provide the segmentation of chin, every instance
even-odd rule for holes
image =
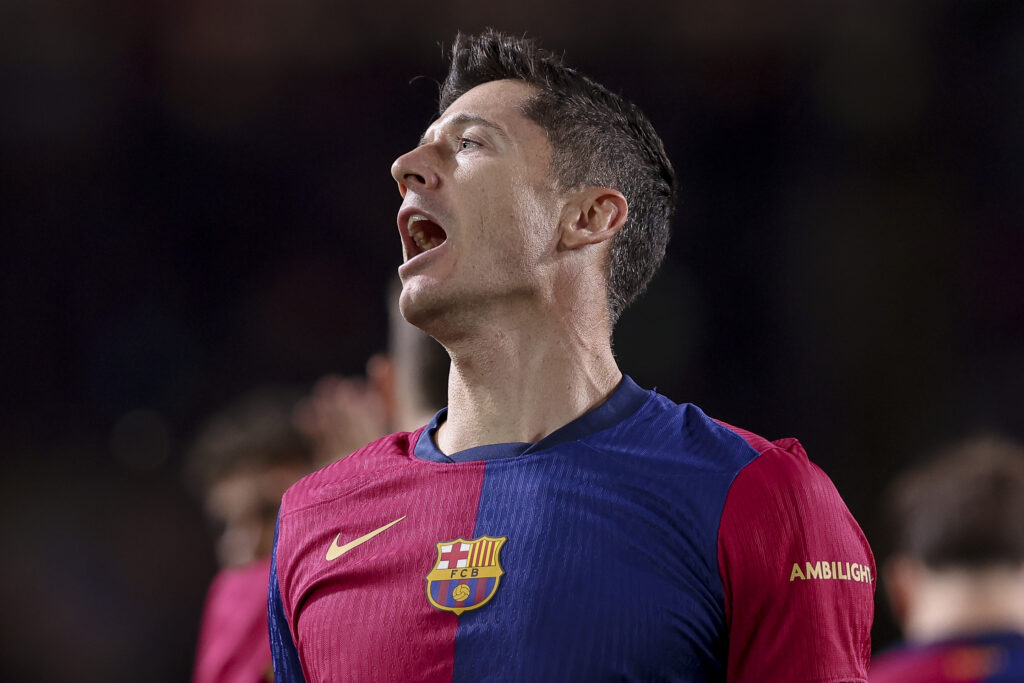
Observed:
[[[437,294],[429,288],[423,286],[422,278],[413,278],[404,284],[399,300],[399,309],[405,319],[410,323],[422,329],[432,319],[438,315],[440,307]]]
[[[478,314],[466,309],[465,299],[451,296],[441,296],[441,293],[433,289],[427,290],[407,287],[403,288],[398,307],[406,321],[432,337],[447,348],[451,344],[456,344],[472,335],[477,328]]]

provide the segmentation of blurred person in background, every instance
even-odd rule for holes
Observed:
[[[248,683],[273,679],[267,631],[266,595],[275,520],[283,491],[297,479],[312,470],[313,454],[311,442],[294,426],[292,416],[296,397],[279,390],[262,389],[241,397],[210,418],[200,429],[188,454],[187,477],[202,499],[205,513],[216,530],[216,556],[221,569],[209,587],[201,624],[193,676],[196,683]]]
[[[872,683],[1024,682],[1024,449],[1019,444],[993,437],[968,440],[948,449],[926,464],[908,472],[894,485],[890,502],[895,532],[894,552],[885,564],[883,579],[891,605],[907,642],[876,657],[871,670]]]
[[[369,359],[366,378],[328,375],[318,380],[308,395],[297,400],[265,391],[246,397],[210,420],[198,438],[191,457],[194,479],[202,482],[208,517],[219,527],[218,558],[223,569],[211,586],[200,637],[195,676],[196,683],[263,680],[255,675],[272,677],[266,619],[269,560],[277,511],[283,491],[302,475],[342,458],[367,442],[395,430],[421,427],[445,404],[449,358],[444,348],[428,335],[405,321],[397,307],[402,284],[395,278],[388,291],[388,350]]]
[[[448,404],[424,427],[380,439],[291,486],[281,504],[270,583],[271,642],[277,681],[643,680],[832,682],[867,680],[875,566],[866,540],[827,476],[811,463],[795,438],[773,442],[711,419],[698,409],[641,388],[620,371],[611,350],[611,331],[621,311],[644,290],[664,255],[675,196],[675,176],[659,137],[641,111],[529,41],[489,31],[477,37],[457,37],[436,120],[416,147],[391,166],[404,204],[397,217],[404,250],[402,315],[445,345],[451,358]]]
[[[398,302],[402,284],[396,277],[390,284],[388,292],[388,347],[386,352],[376,354],[367,362],[367,377],[343,377],[328,375],[317,381],[309,395],[300,400],[296,410],[296,424],[314,443],[316,469],[325,466],[351,453],[371,441],[394,431],[410,431],[424,425],[446,404],[449,357],[444,348],[426,333],[407,322],[401,314]]]

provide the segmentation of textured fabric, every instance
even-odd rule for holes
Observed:
[[[870,675],[870,683],[1021,683],[1024,679],[1024,634],[1008,632],[996,632],[949,639],[922,645],[904,645],[880,654],[872,664]]]
[[[801,445],[792,438],[773,443],[734,427],[761,455],[739,473],[729,493],[719,533],[719,563],[725,592],[730,635],[729,680],[742,681],[832,681],[863,680],[869,659],[875,567],[868,543],[827,476],[809,460]]]
[[[277,571],[277,548],[280,529],[280,516],[276,525],[267,598],[269,641],[273,663],[273,680],[277,683],[282,681],[301,682],[305,680],[294,642],[283,609]]]
[[[267,588],[271,559],[267,558],[242,567],[222,570],[214,579],[209,588],[202,618],[193,677],[194,683],[255,683],[272,680],[271,653],[267,637],[268,628],[266,602]]]
[[[625,379],[606,403],[535,444],[484,447],[473,461],[439,453],[430,436],[444,416],[443,410],[426,430],[386,437],[300,481],[284,495],[271,587],[279,590],[271,624],[279,680],[303,680],[302,676],[283,677],[289,657],[297,658],[308,681],[699,681],[852,681],[865,680],[874,585],[871,552],[828,479],[805,459],[794,440],[774,446],[715,422],[691,405],[678,405]],[[793,558],[840,560],[871,568],[871,578],[840,588],[819,588],[812,579],[798,586],[811,597],[792,603],[758,594],[765,590],[794,590],[788,553],[773,557],[736,525],[745,513],[739,499],[759,492],[742,474],[767,453],[768,460],[750,475],[790,492],[755,504],[791,507],[756,519],[749,529],[777,543],[792,537]],[[801,546],[796,538],[820,525],[830,544]],[[785,635],[757,627],[762,622],[793,630],[794,642],[779,644]],[[806,658],[809,651],[827,658],[826,666]],[[792,529],[775,526],[795,520],[803,523]],[[805,610],[782,618],[772,611]],[[729,493],[735,482],[744,488],[738,496]],[[806,638],[822,640],[808,649]],[[778,658],[795,659],[783,668]]]

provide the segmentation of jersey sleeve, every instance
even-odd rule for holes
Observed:
[[[280,529],[280,517],[279,515],[275,532],[268,593],[268,624],[275,683],[305,683],[305,679],[301,666],[297,649],[294,643],[283,606],[277,572],[277,548]]]
[[[809,460],[798,442],[792,439],[771,443],[747,433],[743,435],[761,454],[738,473],[726,497],[718,537],[719,567],[723,586],[729,637],[727,681],[831,683],[867,680],[875,582],[874,560],[866,539],[829,478]]]

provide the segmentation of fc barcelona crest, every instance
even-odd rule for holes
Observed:
[[[504,572],[499,561],[499,553],[507,538],[484,536],[473,540],[458,539],[437,543],[437,559],[432,570],[426,577],[426,591],[429,602],[438,609],[453,612],[458,615],[465,611],[479,608],[488,602],[494,595]]]

